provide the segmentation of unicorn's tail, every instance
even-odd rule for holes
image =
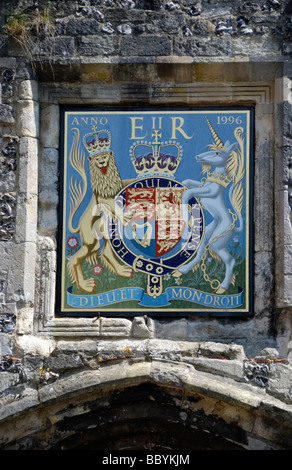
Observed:
[[[243,230],[243,218],[240,216],[238,216],[239,226],[235,226],[234,231],[234,233],[241,233]]]
[[[239,225],[235,226],[234,229],[234,233],[241,233],[243,230],[243,219],[241,215],[238,210],[234,207],[233,198],[233,194],[236,189],[238,189],[234,186],[233,182],[232,184],[229,191],[229,196],[230,202],[232,206],[233,210],[237,217],[238,222],[239,220]]]

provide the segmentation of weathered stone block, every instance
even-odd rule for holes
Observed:
[[[188,332],[188,322],[185,318],[180,320],[175,320],[165,323],[158,321],[155,323],[155,327],[156,337],[161,338],[167,338],[172,339],[183,340],[187,338]]]
[[[38,137],[39,131],[39,106],[37,102],[30,100],[19,100],[17,103],[17,118],[16,122],[18,135],[28,137]]]
[[[180,29],[184,23],[185,19],[184,18],[184,14],[181,12],[176,12],[176,15],[166,12],[151,12],[147,17],[146,27],[147,31],[151,34],[157,34],[161,35],[162,33],[167,34],[177,35],[180,33]]]
[[[275,111],[276,120],[275,121],[275,146],[277,147],[292,146],[292,91],[290,95],[286,93],[287,97],[289,97],[289,101],[284,101],[284,92],[283,88],[284,84],[282,86],[278,85],[275,89],[279,88],[276,98],[278,101],[276,102]]]
[[[283,189],[288,189],[288,186],[291,186],[292,180],[292,174],[291,170],[292,162],[292,147],[286,147],[282,148],[277,148],[275,151],[275,190],[280,191]]]
[[[195,18],[197,19],[192,23],[192,30],[194,35],[199,36],[208,36],[210,33],[215,32],[215,26],[212,22],[207,20],[203,20],[199,18]]]
[[[37,194],[38,190],[38,143],[37,139],[29,137],[23,137],[20,139],[19,150],[19,192],[26,194]]]
[[[135,83],[136,85],[142,83],[154,81],[158,78],[153,68],[153,64],[144,64],[138,67],[133,67],[133,64],[127,63],[125,64],[121,64],[117,67],[114,68],[112,76],[115,82]]]
[[[33,100],[37,101],[38,99],[38,85],[37,81],[33,80],[25,80],[20,83],[19,90],[19,98],[22,100]]]
[[[40,115],[41,125],[41,129],[40,142],[43,147],[47,147],[58,148],[59,146],[60,112],[59,106],[55,105],[50,105],[41,107]]]
[[[273,297],[274,286],[273,277],[273,257],[271,253],[267,252],[265,253],[261,252],[255,254],[254,259],[254,303],[255,313],[259,313],[269,309],[271,306],[271,300]]]
[[[2,175],[2,177],[0,180],[0,193],[4,193],[15,192],[16,190],[16,174],[14,171],[10,171],[6,173],[5,174],[5,179]]]
[[[64,394],[71,394],[75,392],[80,389],[80,383],[83,382],[83,386],[84,390],[88,390],[92,387],[93,389],[97,387],[97,385],[101,383],[100,372],[91,370],[90,373],[86,372],[75,373],[73,376],[70,376],[52,383],[40,388],[38,392],[39,396],[40,402],[45,404],[45,403],[56,399]]]
[[[134,337],[146,338],[150,338],[154,336],[154,331],[155,329],[153,320],[147,317],[146,318],[142,317],[135,317],[133,321],[132,329],[132,333]]]
[[[13,109],[12,106],[5,104],[0,104],[0,123],[5,124],[10,124],[15,122]]]
[[[51,148],[44,148],[41,153],[41,158],[39,164],[39,183],[40,191],[50,191],[54,200],[58,195],[57,191],[58,177],[58,167],[59,153],[57,149]]]
[[[261,140],[261,148],[258,149],[257,158],[254,171],[256,183],[254,187],[254,220],[261,220],[261,224],[255,224],[254,229],[254,251],[272,251],[274,227],[270,208],[273,203],[273,160],[270,158],[271,144],[269,136],[264,141],[264,134]],[[261,177],[264,173],[265,177]],[[268,180],[270,184],[266,184]]]
[[[245,358],[244,350],[242,346],[234,344],[226,344],[210,342],[201,342],[199,346],[200,355],[201,353],[205,357],[218,359],[222,358],[229,359],[234,359],[239,360]]]
[[[19,375],[18,373],[4,372],[1,371],[0,391],[0,393],[2,393],[6,390],[18,384],[19,382]]]
[[[55,236],[56,234],[57,229],[58,225],[58,212],[56,207],[46,207],[46,209],[40,211],[39,216],[38,224],[40,233],[43,235],[50,236]]]
[[[279,308],[291,307],[292,305],[292,276],[286,274],[284,277],[280,269],[276,271],[276,306]]]
[[[283,273],[283,274],[287,274],[292,275],[292,246],[290,245],[286,245],[277,249],[277,255],[278,259],[281,259],[282,263],[281,262]]]
[[[256,40],[252,31],[251,35],[247,36],[241,37],[233,41],[233,55],[239,54],[247,57],[251,55],[258,59],[265,58],[269,54],[271,58],[273,53],[276,57],[280,47],[280,42],[278,38],[271,39],[271,36],[266,37],[265,35],[261,36],[257,35]],[[261,40],[258,39],[261,38]]]
[[[0,332],[0,357],[11,355],[12,350],[11,347],[11,336],[6,333],[4,333]]]
[[[77,48],[80,55],[91,56],[97,56],[118,55],[119,51],[119,42],[117,37],[107,36],[97,36],[95,37],[83,37],[79,38],[78,44]]]
[[[84,357],[90,357],[82,354],[83,353],[75,354],[74,353],[69,356],[70,355],[64,355],[57,357],[48,357],[45,362],[45,367],[52,371],[57,372],[61,372],[65,370],[76,369],[80,368],[85,365],[82,359]]]
[[[226,56],[224,57],[232,56],[233,52],[233,44],[231,39],[226,37],[217,39],[211,38],[200,38],[200,39],[191,37],[191,38],[178,37],[174,38],[174,42],[173,51],[175,55],[191,56],[194,57],[198,56],[211,57]]]
[[[49,356],[54,351],[55,345],[54,340],[48,338],[44,338],[28,335],[22,335],[18,336],[16,346],[17,350],[22,351],[28,356],[38,356],[43,358]]]
[[[82,69],[81,76],[82,82],[89,82],[87,81],[96,82],[111,82],[113,77],[113,68],[112,64],[84,64],[83,68]]]
[[[14,57],[8,57],[2,56],[4,57],[0,57],[0,65],[1,69],[5,69],[10,68],[8,69],[13,69],[16,67],[17,63],[17,59]]]
[[[125,319],[106,318],[102,318],[100,323],[101,327],[100,330],[101,336],[115,336],[119,337],[122,336],[126,337],[130,335],[132,324],[133,323],[129,320]]]
[[[121,56],[163,56],[171,53],[171,42],[168,37],[160,36],[148,36],[145,42],[145,38],[140,36],[141,37],[123,37],[121,40]]]
[[[63,37],[48,37],[44,39],[34,38],[34,46],[31,52],[33,57],[37,62],[46,63],[53,63],[54,61],[72,57],[75,52],[75,43],[74,38],[68,37]]]
[[[94,35],[99,33],[100,31],[100,24],[96,19],[92,18],[85,18],[79,19],[75,18],[71,18],[68,22],[66,29],[67,36],[68,35],[79,36],[83,36],[87,34],[90,35]]]
[[[12,97],[14,93],[14,89],[13,86],[6,83],[3,83],[2,86],[2,98],[3,96],[4,100],[8,100]]]
[[[192,64],[168,64],[157,64],[157,72],[161,81],[165,82],[168,81],[176,83],[188,83],[192,82],[193,78],[193,69]]]
[[[25,302],[34,302],[35,278],[36,247],[34,243],[24,243],[14,244],[13,242],[13,249],[9,251],[8,256],[2,256],[3,266],[8,265],[7,286],[7,303],[21,300]]]
[[[37,195],[19,194],[17,199],[16,218],[16,227],[15,240],[18,242],[31,242],[36,243],[37,233]]]
[[[193,362],[196,369],[206,371],[210,373],[221,375],[227,377],[231,377],[237,380],[243,380],[243,364],[244,364],[242,360],[227,360],[223,361],[219,359],[211,359],[203,357],[204,358],[195,358]]]
[[[59,199],[59,196],[57,191],[57,187],[52,190],[51,188],[45,188],[40,190],[39,195],[39,203],[43,205],[48,205],[46,206],[52,205],[56,207],[57,207]]]
[[[275,191],[275,219],[277,222],[275,225],[275,243],[276,247],[281,247],[285,245],[292,245],[292,235],[291,212],[291,208],[289,204],[289,197],[288,190],[284,190],[280,191]]]
[[[287,403],[292,403],[292,369],[290,365],[286,364],[282,364],[278,362],[279,363],[271,363],[271,376],[269,379],[267,389],[272,395],[277,397],[277,398],[281,399]]]
[[[13,315],[16,314],[16,304],[13,302],[9,303],[0,304],[0,315],[13,314]]]

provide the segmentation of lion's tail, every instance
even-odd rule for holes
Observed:
[[[80,137],[78,129],[74,128],[73,131],[75,131],[69,157],[70,162],[73,168],[78,172],[82,179],[82,182],[72,178],[69,184],[70,199],[71,201],[70,212],[69,216],[68,227],[71,233],[75,234],[79,232],[79,224],[75,229],[73,226],[73,218],[77,210],[80,206],[85,196],[87,189],[88,184],[87,179],[85,168],[85,154],[81,151],[80,146],[79,137]]]

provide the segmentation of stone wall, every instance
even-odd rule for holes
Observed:
[[[232,1],[207,1],[201,2],[189,0],[178,2],[160,0],[134,1],[130,0],[90,1],[85,0],[80,2],[50,2],[51,27],[32,26],[31,54],[36,62],[41,59],[74,64],[94,61],[109,62],[115,57],[119,61],[131,62],[132,57],[140,57],[143,63],[151,63],[158,57],[167,57],[167,64],[171,56],[188,57],[192,62],[194,57],[205,62],[212,57],[221,58],[225,61],[234,57],[254,57],[290,52],[291,18],[291,8],[288,1],[281,2],[274,0],[248,2]],[[45,9],[48,2],[14,2],[13,18],[19,14],[32,13],[37,8],[41,14]],[[7,46],[5,34],[2,34],[2,50],[8,47],[9,54],[22,55],[21,51],[11,45]],[[4,18],[11,14],[11,2],[4,2],[3,14]]]
[[[11,16],[11,2],[3,2],[0,37],[1,100],[0,105],[0,260],[0,449],[47,449],[64,445],[65,439],[72,439],[68,446],[76,447],[80,433],[114,420],[130,434],[131,424],[122,411],[128,391],[130,416],[137,404],[133,387],[146,399],[138,408],[141,427],[148,417],[154,430],[163,410],[167,419],[183,429],[196,429],[204,446],[212,446],[206,436],[213,429],[223,448],[228,440],[240,448],[292,449],[291,309],[292,305],[291,210],[291,63],[292,3],[273,0],[248,2],[232,1],[175,2],[115,0],[72,2],[52,1],[48,16],[46,2],[32,2],[15,0]],[[138,104],[170,104],[191,105],[251,105],[255,107],[254,220],[254,316],[249,319],[180,318],[158,319],[153,316],[130,318],[56,318],[55,306],[59,186],[60,126],[60,107],[69,104],[91,106]],[[24,21],[30,15],[29,36],[23,49],[23,39],[10,24]],[[152,392],[156,398],[157,408],[150,407]],[[102,410],[103,421],[98,421],[95,410]],[[105,442],[101,430],[94,438]],[[119,402],[115,419],[111,410]],[[96,417],[90,422],[88,410]]]

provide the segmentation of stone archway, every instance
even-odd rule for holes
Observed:
[[[27,392],[21,407],[17,402],[11,403],[10,414],[2,423],[2,435],[6,436],[7,442],[2,446],[2,450],[123,450],[232,450],[281,449],[290,428],[288,423],[283,425],[286,413],[278,401],[268,397],[256,387],[230,380],[218,375],[202,373],[188,364],[159,360],[126,360],[103,365],[98,370],[89,370],[73,374],[42,386],[38,390]],[[288,443],[284,449],[290,448]]]

